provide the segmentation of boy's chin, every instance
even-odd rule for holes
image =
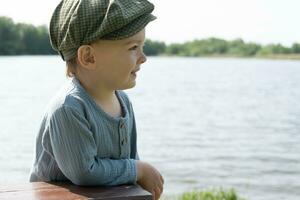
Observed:
[[[118,90],[123,90],[130,89],[136,86],[136,82],[137,81],[134,80],[130,81],[130,83],[128,83],[128,84],[118,88]]]
[[[134,80],[127,89],[130,89],[135,87],[136,85],[136,81]]]

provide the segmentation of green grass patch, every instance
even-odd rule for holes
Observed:
[[[186,192],[176,197],[170,198],[164,198],[160,200],[246,200],[238,196],[234,189],[227,190],[219,189],[209,189],[211,190],[203,191],[196,191]]]

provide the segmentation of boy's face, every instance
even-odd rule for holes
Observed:
[[[100,84],[104,84],[108,88],[114,90],[121,90],[131,88],[135,86],[136,82],[136,72],[140,69],[140,65],[146,61],[146,58],[143,52],[143,47],[145,39],[145,29],[144,29],[133,36],[125,39],[119,40],[100,40],[92,44],[95,50],[95,56],[97,68],[95,72],[96,77]]]

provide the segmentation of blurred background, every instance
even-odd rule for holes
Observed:
[[[225,1],[207,0],[164,1],[152,0],[156,7],[154,13],[158,18],[147,26],[146,31],[147,38],[144,49],[149,58],[138,74],[136,87],[125,91],[129,94],[135,110],[138,132],[138,148],[141,159],[150,162],[161,171],[165,178],[165,196],[177,195],[190,190],[205,190],[211,188],[234,188],[238,195],[248,200],[263,200],[280,199],[293,200],[300,199],[300,28],[298,21],[300,17],[300,1],[294,0],[279,1],[263,0],[229,0]],[[65,75],[65,64],[50,45],[48,35],[48,25],[53,11],[60,0],[44,1],[32,0],[22,1],[12,0],[8,1],[0,0],[0,127],[0,184],[14,184],[28,182],[29,173],[33,160],[35,139],[46,105],[59,88],[69,80]]]

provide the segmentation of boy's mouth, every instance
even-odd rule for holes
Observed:
[[[136,75],[136,71],[137,72],[141,69],[139,67],[137,68],[131,72],[131,74]]]

